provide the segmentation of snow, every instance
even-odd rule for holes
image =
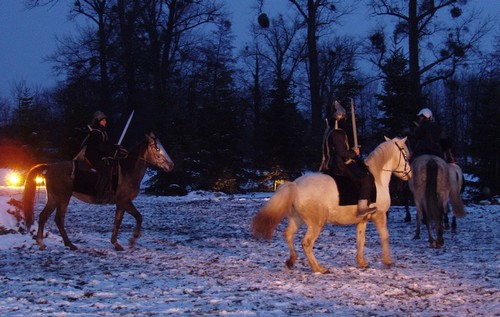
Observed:
[[[2,316],[305,316],[500,316],[500,306],[499,205],[467,205],[468,215],[458,221],[458,233],[445,232],[445,246],[440,249],[429,249],[424,227],[421,240],[412,240],[416,224],[404,222],[404,208],[396,206],[390,209],[388,225],[394,266],[386,268],[381,264],[379,236],[371,223],[368,227],[365,254],[372,266],[366,270],[357,268],[355,262],[355,226],[326,226],[315,245],[315,256],[332,271],[324,275],[313,273],[305,260],[298,237],[296,241],[299,258],[293,271],[285,269],[284,262],[290,254],[282,235],[286,222],[281,223],[272,241],[256,241],[250,233],[250,221],[257,211],[270,197],[272,193],[258,193],[243,195],[228,195],[206,192],[194,192],[184,197],[162,197],[139,195],[134,203],[144,216],[142,235],[133,249],[127,245],[135,223],[130,215],[125,216],[119,238],[126,251],[115,252],[110,242],[114,213],[113,206],[93,206],[72,199],[66,219],[66,229],[71,240],[80,248],[71,252],[63,244],[52,217],[46,227],[47,250],[41,251],[35,244],[31,234],[9,233],[0,235],[0,312]],[[18,231],[20,224],[15,218],[16,208],[7,202],[12,198],[19,200],[23,189],[0,186],[0,228]],[[43,207],[45,199],[44,189],[39,189],[37,205],[37,216]]]

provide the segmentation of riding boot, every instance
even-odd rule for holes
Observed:
[[[357,217],[363,217],[367,215],[375,213],[377,210],[377,208],[375,207],[370,207],[368,204],[368,200],[366,199],[362,199],[358,201]]]

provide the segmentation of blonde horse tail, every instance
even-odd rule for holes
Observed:
[[[261,209],[252,221],[252,228],[255,238],[263,238],[267,240],[271,239],[275,229],[285,216],[291,212],[291,209],[297,193],[296,183],[286,182],[280,186],[277,191],[265,205]]]
[[[28,232],[34,221],[34,204],[36,189],[36,177],[46,171],[48,166],[47,164],[40,164],[31,168],[26,177],[25,181],[22,202],[23,200],[23,208],[26,228]]]
[[[450,203],[453,210],[453,214],[457,217],[465,217],[466,213],[465,207],[462,200],[460,196],[461,190],[463,186],[463,177],[460,169],[457,165],[457,167],[452,167],[453,169],[450,175],[450,181],[451,185],[450,194]]]

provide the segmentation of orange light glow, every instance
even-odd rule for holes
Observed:
[[[19,173],[15,172],[10,172],[6,177],[6,181],[7,185],[12,186],[19,186],[21,185],[21,181],[22,179]]]
[[[39,186],[43,186],[45,185],[45,181],[44,177],[40,176],[37,176],[35,179],[35,181],[38,187]]]

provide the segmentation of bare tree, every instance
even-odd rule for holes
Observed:
[[[339,18],[351,12],[347,7],[341,8],[340,3],[347,3],[341,0],[288,0],[296,10],[306,26],[307,32],[306,38],[310,97],[311,105],[311,123],[313,133],[318,136],[318,140],[321,140],[321,134],[323,121],[322,116],[322,102],[320,92],[321,87],[319,63],[318,41],[321,32],[334,23],[338,23]]]
[[[394,33],[393,31],[394,41],[398,43],[398,38],[406,38],[408,42],[409,68],[409,89],[411,93],[411,112],[422,105],[422,88],[436,81],[448,78],[467,60],[468,54],[474,50],[480,40],[489,30],[489,22],[479,22],[473,30],[471,26],[478,20],[479,12],[471,11],[468,15],[464,15],[462,11],[467,1],[459,0],[371,0],[370,4],[373,16],[386,16],[395,18]],[[383,43],[378,40],[379,48],[383,48]],[[451,15],[451,20],[447,17]],[[379,35],[379,39],[384,37]]]

